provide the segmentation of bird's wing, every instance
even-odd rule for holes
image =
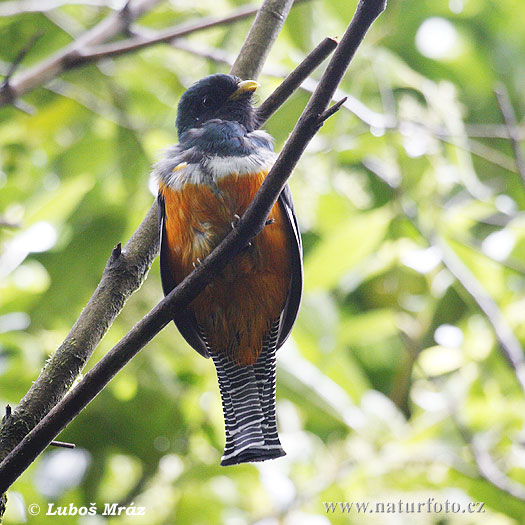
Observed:
[[[169,266],[168,253],[169,249],[165,229],[165,206],[164,199],[160,193],[157,200],[158,204],[158,217],[160,237],[160,272],[164,294],[166,295],[179,284],[175,280]],[[210,356],[203,339],[194,316],[188,308],[183,308],[174,313],[173,320],[181,334],[190,345],[199,353],[207,358]]]
[[[291,193],[287,184],[278,198],[278,202],[285,214],[290,234],[292,258],[291,277],[287,298],[281,317],[277,347],[280,348],[289,335],[297,317],[299,306],[301,300],[303,284],[302,243],[298,224],[295,212]]]

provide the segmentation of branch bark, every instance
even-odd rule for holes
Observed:
[[[224,240],[196,269],[153,309],[107,354],[88,372],[81,382],[54,407],[47,415],[10,453],[0,465],[0,493],[4,492],[44,449],[48,444],[104,387],[117,372],[171,320],[173,309],[185,307],[246,244],[253,237],[262,230],[267,216],[307,144],[319,129],[327,115],[328,105],[356,50],[370,26],[386,6],[386,0],[360,0],[355,16],[348,27],[323,76],[316,91],[310,100],[290,137],[254,200],[236,227]]]
[[[244,42],[240,52],[230,72],[242,78],[252,77],[257,78],[266,60],[268,54],[282,28],[294,1],[295,0],[266,0],[260,9]]]

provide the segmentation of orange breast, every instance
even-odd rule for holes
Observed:
[[[279,316],[284,305],[290,280],[291,254],[284,213],[276,202],[270,215],[274,222],[263,229],[246,249],[232,260],[223,271],[190,305],[199,324],[202,328],[213,351],[224,353],[242,365],[254,364],[261,350],[264,335],[268,332],[271,321]],[[187,184],[177,191],[163,185],[159,188],[165,199],[167,241],[170,249],[169,258],[170,266],[176,282],[180,281],[193,270],[193,263],[206,257],[231,229],[235,214],[242,216],[266,176],[265,172],[257,175],[233,175],[220,179],[215,188],[205,184]]]

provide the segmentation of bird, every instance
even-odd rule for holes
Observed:
[[[276,352],[288,337],[297,317],[303,286],[302,242],[290,190],[286,185],[271,211],[263,229],[222,271],[187,307],[173,313],[173,321],[188,344],[204,357],[211,357],[215,366],[222,403],[226,438],[221,462],[223,466],[274,459],[285,455],[278,435],[275,408],[276,384]],[[272,136],[259,128],[253,97],[259,83],[227,74],[213,74],[203,78],[188,88],[179,100],[176,122],[178,143],[168,147],[154,165],[152,173],[158,188],[158,209],[160,240],[160,272],[165,296],[182,281],[236,226],[276,160]]]

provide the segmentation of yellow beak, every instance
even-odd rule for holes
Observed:
[[[249,93],[253,93],[259,86],[257,82],[253,80],[244,80],[239,83],[237,90],[228,97],[228,100],[236,100],[245,94]]]

